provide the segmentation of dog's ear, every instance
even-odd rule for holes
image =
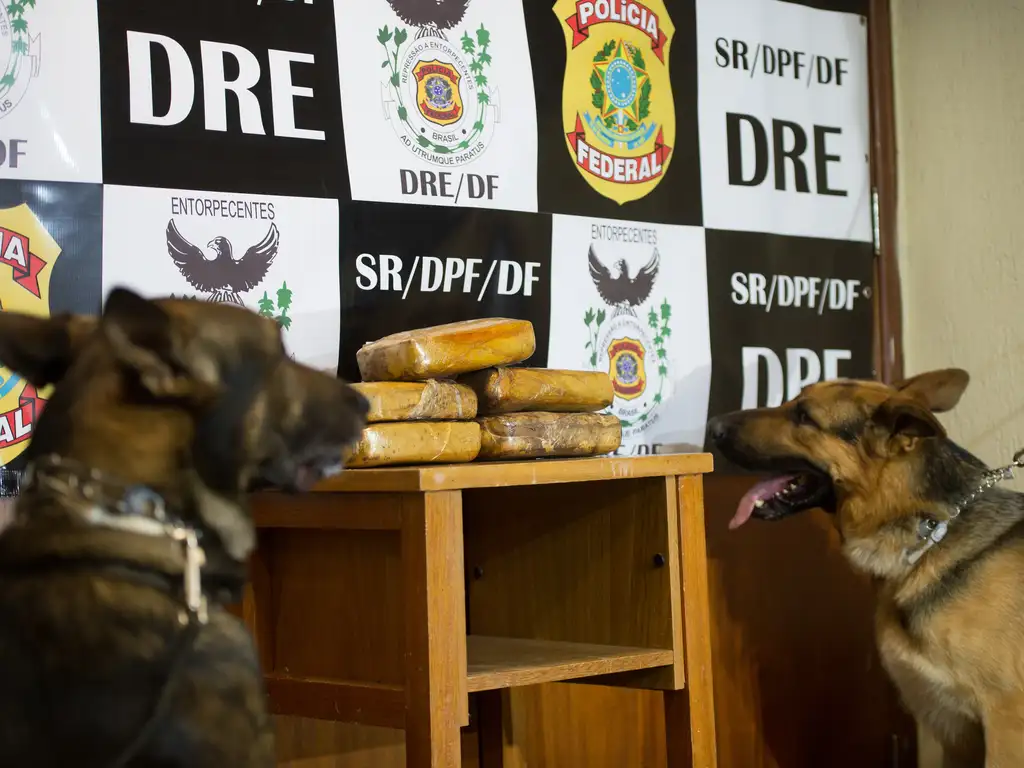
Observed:
[[[876,409],[872,418],[875,423],[884,429],[889,436],[902,439],[908,447],[917,438],[946,437],[945,429],[929,408],[916,398],[900,395],[891,397]]]
[[[900,392],[922,400],[932,412],[946,412],[956,406],[970,381],[969,374],[964,370],[956,368],[949,368],[923,373],[892,385]]]
[[[185,340],[169,314],[157,304],[127,289],[118,287],[110,292],[104,305],[101,323],[102,330],[119,362],[136,373],[142,386],[155,397],[192,400],[208,395],[209,387],[192,376],[184,358]]]
[[[95,328],[96,320],[92,317],[61,314],[50,317],[42,317],[13,312],[0,312],[0,362],[36,387],[41,388],[61,380],[67,372],[83,342]]]

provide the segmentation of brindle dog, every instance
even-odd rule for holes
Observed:
[[[880,583],[876,621],[877,641],[883,663],[918,722],[934,733],[945,748],[945,766],[1024,767],[1024,495],[989,485],[986,465],[951,441],[933,413],[953,409],[969,382],[966,371],[951,369],[923,374],[892,386],[863,381],[836,381],[811,385],[792,401],[778,407],[732,413],[709,422],[709,437],[727,458],[745,468],[770,472],[774,477],[756,485],[742,499],[730,526],[736,528],[751,517],[773,520],[817,506],[834,515],[846,557],[857,568],[876,576]],[[947,525],[946,537],[929,547],[929,535]]]
[[[359,435],[367,408],[366,400],[340,380],[297,363],[286,354],[277,324],[241,308],[189,300],[146,300],[125,289],[111,291],[100,317],[0,315],[0,361],[37,388],[56,385],[26,451],[29,467],[13,524],[0,535],[0,765],[26,767],[269,768],[275,764],[274,741],[258,662],[246,628],[221,606],[238,599],[256,537],[246,501],[249,488],[261,483],[302,491],[338,466],[343,449]],[[201,583],[189,579],[189,571],[201,565]],[[207,600],[196,599],[199,583]]]

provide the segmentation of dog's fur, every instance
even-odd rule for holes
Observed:
[[[200,532],[208,560],[203,577],[211,599],[209,618],[186,653],[168,711],[131,766],[139,768],[269,768],[275,764],[273,736],[258,664],[249,634],[218,602],[237,599],[255,537],[246,499],[253,484],[265,483],[293,490],[307,487],[341,459],[342,450],[357,437],[367,411],[366,401],[340,380],[289,359],[276,323],[237,307],[187,300],[145,300],[125,289],[113,290],[100,317],[60,316],[46,319],[0,312],[0,361],[37,387],[56,385],[25,453],[30,463],[52,455],[116,480],[115,502],[124,488],[140,484],[163,496],[168,511]],[[182,546],[170,540],[86,523],[91,503],[79,494],[45,482],[40,470],[18,499],[15,522],[0,535],[0,766],[101,768],[115,759],[145,725],[167,680],[177,640],[182,636],[183,597],[174,588],[183,581]]]
[[[818,506],[834,514],[845,554],[854,566],[875,576],[879,582],[876,634],[882,661],[911,712],[945,747],[945,766],[982,766],[1002,768],[1024,767],[1024,495],[996,487],[981,493],[949,527],[946,537],[911,566],[903,554],[920,542],[919,525],[926,517],[940,522],[979,487],[986,465],[949,440],[934,413],[954,408],[969,381],[965,371],[948,369],[918,376],[890,387],[876,382],[840,381],[812,384],[792,401],[779,407],[732,413],[709,422],[709,438],[728,459],[746,469],[799,474],[794,497],[775,498],[753,508],[755,517],[771,519]]]

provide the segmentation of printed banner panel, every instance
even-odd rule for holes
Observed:
[[[336,0],[337,50],[344,107],[343,112],[352,196],[359,200],[537,211],[537,131],[533,81],[529,75],[531,58],[521,3],[504,0],[463,0],[439,3],[434,0]]]
[[[693,0],[557,0],[551,8],[547,3],[528,3],[526,16],[534,62],[533,75],[537,98],[539,138],[539,208],[546,212],[690,225],[702,224],[696,110],[696,60],[694,47],[695,23]]]
[[[552,273],[551,334],[548,359],[549,367],[607,371],[612,378],[615,398],[609,412],[621,418],[623,426],[622,454],[702,450],[711,375],[711,359],[704,236],[700,228],[555,215],[552,230]]]
[[[46,317],[60,312],[97,314],[101,305],[102,202],[104,189],[98,184],[5,181],[0,181],[0,308]],[[0,365],[0,465],[21,470],[24,463],[21,455],[27,446],[36,420],[53,388],[38,389]]]
[[[870,244],[751,233],[707,230],[708,290],[711,316],[712,388],[709,412],[711,416],[739,409],[776,406],[795,397],[804,386],[824,379],[873,377],[872,342],[873,254]]]
[[[276,320],[284,330],[284,341],[289,353],[299,361],[324,370],[335,372],[339,345],[338,203],[332,200],[115,186],[105,187],[103,234],[103,294],[121,284],[150,297],[174,296],[238,304]]]
[[[339,374],[345,379],[359,381],[356,352],[363,344],[400,331],[486,317],[503,317],[529,320],[534,324],[537,346],[529,366],[545,367],[548,361],[550,301],[552,292],[550,255],[551,217],[521,212],[459,209],[376,203],[353,203],[343,207],[341,240],[342,338]]]
[[[869,0],[761,0],[764,2],[786,2],[790,3],[828,11],[856,14],[867,17],[870,4]]]
[[[0,172],[0,178],[90,182],[102,182],[100,115],[100,67],[96,0],[5,0],[0,6]]]
[[[98,8],[102,59],[104,180],[114,184],[321,197],[347,197],[332,3],[258,2],[254,0],[178,0],[170,3],[106,0]]]
[[[866,0],[366,0],[181,0],[171,3],[102,0],[4,0],[0,19],[0,254],[11,269],[6,289],[0,267],[0,307],[97,312],[104,292],[121,283],[152,296],[174,295],[241,304],[279,321],[290,353],[307,363],[358,379],[355,352],[363,343],[397,331],[491,315],[530,319],[539,345],[530,365],[606,370],[615,382],[614,413],[624,421],[623,454],[702,449],[707,414],[782,402],[810,381],[839,376],[872,376],[872,286]],[[42,399],[0,368],[0,465],[21,453]]]
[[[870,242],[872,238],[870,207],[868,83],[866,23],[863,17],[819,10],[776,0],[697,0],[697,43],[699,71],[699,102],[704,221],[709,228],[754,231]]]

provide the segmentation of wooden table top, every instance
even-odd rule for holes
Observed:
[[[319,492],[418,492],[592,481],[710,473],[713,469],[713,457],[706,453],[664,454],[630,457],[600,457],[569,459],[538,459],[518,461],[475,462],[458,464],[428,465],[359,469],[349,469],[317,485],[313,490]]]

